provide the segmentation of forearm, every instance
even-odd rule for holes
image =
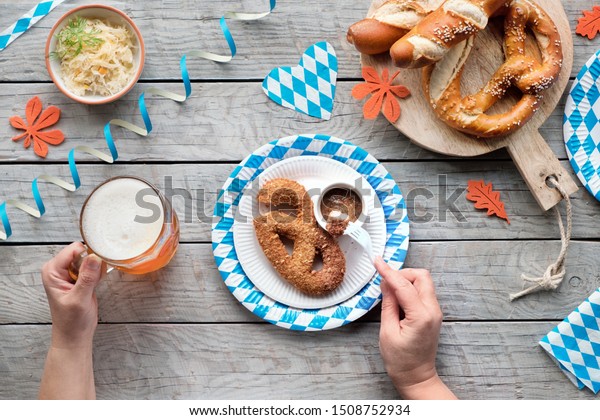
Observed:
[[[82,399],[95,399],[96,396],[95,391],[92,356],[92,342],[85,344],[86,345],[65,347],[52,344],[48,352],[40,387],[39,396],[40,399],[63,399],[67,400]]]
[[[410,400],[454,400],[458,398],[453,393],[436,374],[436,375],[425,381],[420,383],[406,386],[395,385],[402,398]]]

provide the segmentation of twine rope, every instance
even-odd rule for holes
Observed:
[[[510,302],[530,294],[536,293],[543,290],[548,291],[556,290],[562,282],[565,276],[565,260],[568,250],[571,238],[572,230],[572,205],[568,194],[555,177],[549,177],[547,181],[551,186],[559,191],[565,201],[567,226],[565,230],[561,214],[557,204],[554,208],[557,218],[561,236],[561,250],[559,255],[555,262],[548,266],[546,270],[542,276],[536,277],[522,274],[521,279],[525,282],[533,284],[531,286],[517,293],[510,294]]]

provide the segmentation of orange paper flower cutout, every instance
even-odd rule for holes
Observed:
[[[61,144],[64,140],[64,135],[60,130],[40,131],[57,123],[60,118],[60,109],[54,106],[50,106],[46,110],[42,112],[42,104],[40,99],[36,96],[29,101],[26,106],[26,117],[27,123],[19,116],[12,116],[9,121],[13,127],[24,131],[25,132],[12,138],[13,141],[18,141],[25,138],[24,147],[29,148],[33,142],[35,154],[45,159],[48,153],[48,144],[55,145]]]
[[[365,103],[363,109],[363,114],[366,119],[375,119],[383,107],[383,114],[391,123],[395,123],[399,119],[401,112],[399,99],[405,98],[410,95],[410,91],[405,86],[399,85],[392,85],[393,80],[397,77],[400,71],[396,71],[390,79],[388,69],[384,68],[380,77],[376,70],[372,67],[362,67],[362,75],[366,83],[361,83],[355,86],[352,90],[352,95],[355,99],[361,100],[370,94],[372,95]]]

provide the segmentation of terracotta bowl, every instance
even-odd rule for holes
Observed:
[[[46,67],[51,78],[60,91],[70,98],[78,102],[92,105],[109,103],[117,100],[130,91],[140,78],[143,69],[145,57],[145,45],[141,34],[138,28],[132,20],[123,12],[113,7],[96,4],[91,4],[75,8],[68,12],[60,18],[51,30],[46,43],[45,52]],[[57,41],[55,34],[58,34],[68,23],[74,16],[79,16],[85,18],[95,18],[102,19],[114,24],[126,25],[134,36],[137,48],[135,50],[133,56],[135,71],[134,75],[127,85],[120,91],[110,96],[90,95],[79,96],[73,93],[66,86],[61,76],[60,60],[50,58],[50,53],[55,50]]]

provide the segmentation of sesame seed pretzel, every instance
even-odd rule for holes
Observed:
[[[438,8],[430,13],[416,24],[409,32],[390,47],[390,55],[395,65],[404,68],[420,68],[438,62],[447,54],[450,49],[464,40],[473,36],[486,27],[490,17],[494,16],[498,10],[510,3],[512,0],[445,0]]]
[[[347,39],[360,53],[372,55],[388,52],[394,43],[412,30],[418,23],[441,5],[446,0],[387,0],[378,5],[374,10],[371,16],[352,25],[348,30]]]
[[[495,14],[498,16],[505,15],[504,30],[504,41],[505,61],[482,90],[472,95],[462,97],[460,86],[463,69],[473,45],[473,37],[468,38],[449,50],[442,60],[425,68],[423,82],[425,93],[436,115],[449,125],[463,132],[480,137],[492,137],[506,135],[515,131],[525,124],[532,117],[539,107],[543,91],[547,89],[555,82],[561,69],[563,56],[560,36],[555,25],[549,16],[536,4],[529,0],[512,0]],[[518,88],[523,94],[520,100],[507,113],[492,115],[485,114],[493,105],[505,96],[507,91],[512,86]],[[528,27],[532,31],[542,56],[542,62],[528,54],[525,48]]]

